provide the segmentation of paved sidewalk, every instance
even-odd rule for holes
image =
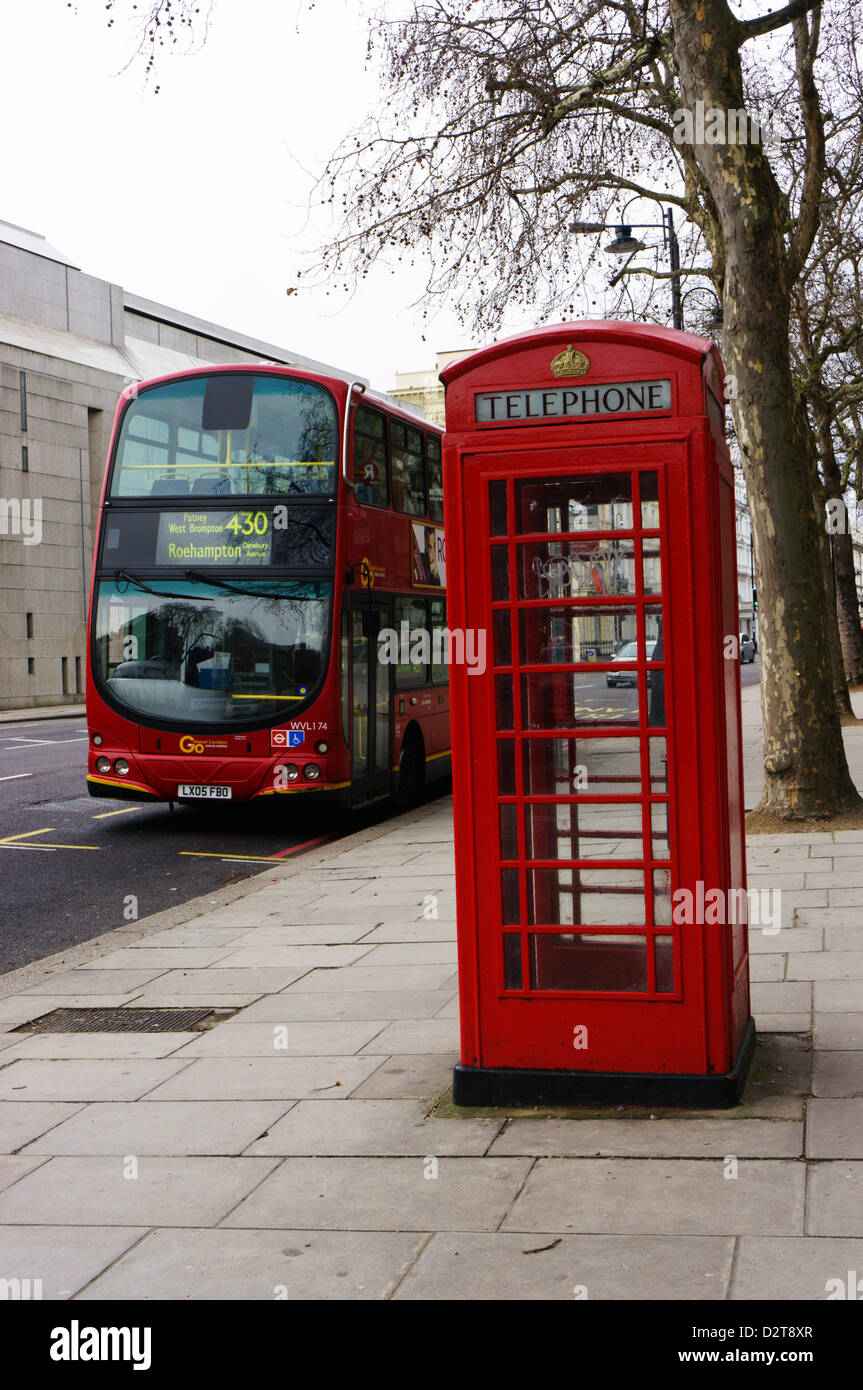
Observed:
[[[762,1041],[744,1103],[733,1112],[455,1112],[447,1095],[458,1045],[450,801],[440,801],[251,879],[234,901],[215,907],[200,898],[180,925],[128,924],[94,945],[90,960],[51,975],[8,977],[0,1009],[0,1277],[41,1279],[45,1298],[436,1299],[825,1298],[825,1283],[863,1266],[863,831],[751,837],[750,885],[782,889],[783,929],[777,937],[753,933],[753,1005]],[[20,1034],[13,1027],[58,1006],[228,1006],[239,1011],[208,1031],[177,1034]],[[744,692],[750,806],[757,800],[758,690]],[[863,786],[863,728],[845,734],[857,783]]]
[[[86,710],[85,703],[77,704],[61,704],[50,706],[40,706],[29,708],[23,708],[0,710],[0,724],[26,722],[48,719],[84,717]]]

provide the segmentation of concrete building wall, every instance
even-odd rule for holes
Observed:
[[[81,271],[39,235],[0,221],[0,639],[0,710],[80,702],[84,691],[86,616],[98,509],[118,397],[129,382],[197,366],[235,361],[279,362],[323,371],[331,375],[360,379],[358,373],[336,368],[126,293],[122,288]]]
[[[475,349],[468,348],[436,353],[435,366],[432,370],[396,373],[396,386],[390,390],[390,395],[420,411],[427,420],[443,429],[445,422],[445,390],[439,379],[440,370],[451,362],[465,356]]]

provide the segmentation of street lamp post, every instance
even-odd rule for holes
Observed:
[[[663,241],[669,258],[672,299],[673,328],[683,330],[683,323],[679,247],[673,220],[673,211],[670,207],[662,211],[662,224]],[[609,282],[610,288],[620,281],[634,255],[646,245],[631,234],[634,228],[656,230],[656,223],[642,224],[624,222],[627,207],[640,195],[636,195],[625,204],[621,214],[621,220],[615,227],[615,238],[604,248],[608,254],[627,257],[625,263]],[[605,223],[572,222],[569,229],[576,233],[601,232],[607,229]]]

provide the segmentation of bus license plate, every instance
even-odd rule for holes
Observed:
[[[178,786],[178,797],[186,799],[232,799],[232,788],[226,785],[206,784],[183,784]]]

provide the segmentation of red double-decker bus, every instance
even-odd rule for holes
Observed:
[[[347,805],[393,794],[406,804],[450,770],[448,671],[438,642],[392,642],[392,636],[446,630],[445,566],[440,431],[357,383],[300,370],[254,364],[189,371],[130,387],[119,401],[103,493],[90,608],[87,690],[89,740],[88,787],[92,796],[163,802],[223,801],[326,791]]]

